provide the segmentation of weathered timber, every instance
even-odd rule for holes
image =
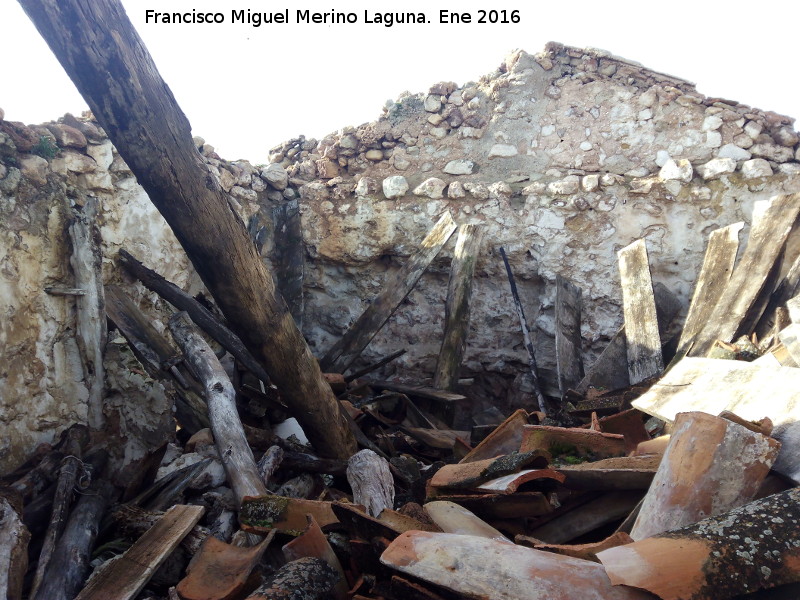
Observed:
[[[774,291],[771,295],[769,301],[762,317],[755,329],[758,338],[761,339],[767,336],[774,326],[778,331],[783,328],[779,326],[781,311],[789,300],[800,292],[800,256],[798,256],[792,264],[785,276],[780,280]]]
[[[179,497],[201,472],[214,460],[209,457],[198,462],[172,472],[157,481],[130,501],[132,505],[140,506],[151,511],[163,511],[175,504]]]
[[[269,385],[270,379],[262,365],[258,362],[234,333],[224,325],[206,308],[188,294],[153,270],[149,269],[124,249],[119,249],[118,258],[121,265],[138,279],[149,289],[157,293],[179,310],[186,311],[194,323],[216,341],[247,369],[262,381]]]
[[[174,315],[168,323],[173,336],[181,347],[188,362],[204,387],[204,393],[208,409],[209,419],[215,442],[228,478],[238,503],[246,496],[256,496],[266,494],[267,490],[260,476],[237,411],[234,390],[226,373],[211,349],[198,333],[194,331],[186,313],[181,312]]]
[[[749,421],[758,422],[767,415],[775,425],[772,436],[783,444],[773,467],[775,471],[800,483],[800,422],[797,417],[800,411],[800,370],[793,367],[774,367],[740,361],[688,357],[682,360],[664,377],[632,403],[635,408],[666,421],[674,421],[679,412],[698,411],[714,415],[728,410]]]
[[[704,356],[711,348],[716,339],[729,342],[741,335],[749,332],[740,331],[740,325],[744,321],[764,286],[765,281],[781,251],[800,210],[800,194],[775,196],[766,204],[758,202],[754,208],[754,213],[761,212],[760,218],[756,220],[751,228],[746,248],[727,284],[723,293],[688,351],[688,356]]]
[[[284,566],[264,584],[245,599],[248,600],[322,600],[329,597],[335,587],[340,575],[335,569],[322,559],[311,557],[306,557],[290,562]]]
[[[468,535],[412,531],[400,535],[384,552],[380,560],[385,565],[471,598],[490,598],[494,600],[552,600],[556,598],[602,598],[606,600],[643,600],[650,597],[645,593],[625,586],[612,586],[601,564],[552,553],[540,551],[506,542]]]
[[[295,199],[281,203],[273,209],[273,221],[275,236],[275,241],[272,259],[277,288],[285,300],[298,328],[302,328],[304,301],[303,291],[305,248],[303,241],[299,202]]]
[[[581,505],[540,527],[530,531],[530,536],[550,544],[563,544],[568,543],[607,524],[623,519],[636,505],[642,497],[642,492],[628,491],[615,491],[604,494],[597,498]]]
[[[100,248],[100,234],[96,223],[98,207],[98,200],[90,197],[82,207],[77,206],[71,209],[72,215],[68,230],[72,246],[70,261],[73,270],[75,287],[87,291],[84,295],[76,296],[77,316],[76,338],[80,351],[85,381],[89,390],[88,407],[88,423],[94,429],[101,429],[104,420],[102,403],[105,381],[103,358],[107,338],[102,271],[102,252]]]
[[[466,347],[469,326],[471,294],[475,267],[483,236],[483,230],[480,225],[463,224],[458,227],[458,235],[450,272],[447,297],[445,305],[445,320],[443,340],[434,375],[434,387],[453,391],[457,386],[460,366]]]
[[[619,267],[623,297],[623,306],[625,321],[625,331],[629,378],[632,385],[660,374],[664,368],[658,327],[656,309],[645,241],[640,239],[618,252]]]
[[[84,296],[87,294],[87,290],[80,288],[70,288],[59,286],[52,286],[44,288],[45,293],[52,295],[61,296]]]
[[[28,545],[31,535],[23,523],[20,514],[21,510],[19,506],[16,506],[0,491],[0,598],[11,600],[21,600],[23,588],[24,576],[28,566]]]
[[[258,462],[257,467],[261,480],[265,486],[268,486],[273,474],[280,466],[284,456],[284,450],[276,445],[270,447],[264,454]]]
[[[53,502],[52,511],[40,554],[30,593],[30,597],[35,597],[58,539],[63,532],[72,502],[73,489],[76,485],[79,477],[83,472],[83,464],[79,457],[81,453],[78,445],[77,455],[71,453],[64,457],[60,469]]]
[[[94,115],[174,233],[236,334],[261,362],[319,453],[346,459],[357,449],[347,425],[340,419],[338,405],[316,362],[278,292],[241,219],[231,208],[226,195],[194,146],[190,126],[118,0],[91,4],[78,0],[19,0],[21,4],[91,108]]]
[[[160,566],[198,522],[205,510],[202,506],[174,505],[141,537],[122,555],[96,573],[75,600],[131,600],[137,596]]]
[[[348,375],[344,378],[346,383],[349,383],[357,379],[378,369],[406,353],[406,349],[401,349],[375,362],[368,365],[363,368]]]
[[[351,326],[340,340],[334,344],[319,363],[326,372],[345,372],[357,358],[414,287],[425,270],[434,259],[456,229],[456,225],[449,212],[445,212],[423,240],[417,252],[394,274],[384,284],[383,290]]]
[[[598,553],[598,557],[614,585],[632,586],[650,591],[663,599],[718,600],[722,598],[749,597],[760,588],[767,589],[800,581],[800,563],[797,559],[797,534],[800,521],[800,488],[792,488],[687,526]],[[795,598],[797,591],[795,587],[794,594],[754,596],[760,598]]]
[[[685,322],[679,339],[677,352],[672,364],[683,357],[691,346],[695,337],[703,327],[720,298],[732,274],[739,245],[739,234],[744,225],[742,221],[714,231],[710,234],[702,266],[697,279]]]
[[[391,391],[413,397],[417,397],[438,402],[442,402],[446,403],[463,401],[467,398],[461,394],[424,386],[404,384],[381,380],[379,381],[366,381],[368,385],[376,389]]]
[[[575,389],[583,395],[590,386],[607,390],[615,390],[630,386],[630,380],[627,367],[627,347],[624,324],[615,334],[609,343],[592,366],[588,370],[585,376]],[[663,337],[673,319],[680,309],[681,304],[677,297],[662,283],[658,282],[653,285],[653,290],[659,329],[659,336]]]
[[[559,390],[563,399],[568,389],[574,388],[584,377],[582,357],[581,330],[582,290],[561,275],[556,275],[555,331],[556,360]]]
[[[686,412],[677,415],[669,444],[630,534],[634,541],[692,524],[705,517],[715,516],[742,505],[753,499],[778,454],[780,444],[770,437],[757,433],[726,419],[699,412]]]
[[[164,515],[164,511],[148,511],[129,504],[122,504],[115,508],[111,516],[118,531],[124,531],[127,537],[138,539],[154,526]],[[206,539],[211,535],[211,530],[200,525],[195,525],[189,533],[181,540],[180,545],[192,556],[198,553]]]
[[[530,332],[519,295],[513,273],[503,247],[499,247],[499,251],[503,260],[507,274],[517,314],[519,319],[525,347],[528,354],[530,372],[532,385],[534,393],[537,399],[539,410],[543,413],[547,414],[545,402],[539,382],[538,373],[538,369],[533,346],[530,336]]]
[[[110,483],[101,480],[96,482],[80,496],[54,551],[36,595],[31,598],[35,600],[73,600],[83,586],[89,573],[91,555],[100,524],[107,507],[114,497],[114,490]]]
[[[353,493],[353,502],[366,506],[369,514],[374,517],[378,516],[384,508],[392,508],[394,504],[394,481],[387,460],[368,449],[364,449],[352,456],[349,461],[346,474]]]

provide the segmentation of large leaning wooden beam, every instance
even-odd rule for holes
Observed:
[[[356,450],[355,439],[340,417],[338,404],[264,265],[240,218],[231,208],[224,192],[193,145],[190,124],[178,105],[118,0],[20,0],[20,3],[84,97],[99,122],[156,207],[165,218],[237,335],[262,363],[319,453],[346,459]]]
[[[456,225],[449,212],[445,212],[421,243],[417,252],[409,258],[405,265],[386,282],[383,291],[378,295],[338,342],[332,346],[321,362],[323,368],[327,372],[337,372],[342,373],[348,369],[390,317],[416,284],[426,269],[456,229]]]

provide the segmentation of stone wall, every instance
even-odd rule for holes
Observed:
[[[791,118],[698,94],[692,84],[601,52],[551,44],[541,54],[514,53],[495,73],[460,87],[448,82],[436,84],[425,94],[405,94],[386,106],[382,119],[315,140],[299,137],[275,148],[266,167],[222,160],[200,137],[196,142],[296,309],[314,353],[324,354],[411,253],[440,214],[449,209],[458,223],[483,223],[487,229],[476,275],[471,331],[463,375],[475,379],[468,390],[503,408],[527,402],[526,357],[498,248],[504,245],[517,277],[545,381],[553,367],[553,309],[555,274],[563,274],[583,289],[585,358],[588,363],[622,321],[615,251],[640,237],[646,238],[654,278],[688,302],[709,231],[750,217],[754,201],[800,189],[800,150]],[[76,298],[45,294],[44,287],[71,284],[66,223],[70,212],[94,195],[103,207],[100,222],[106,282],[124,283],[160,328],[169,308],[118,271],[112,260],[121,246],[193,294],[203,290],[173,236],[102,131],[90,118],[66,117],[41,127],[5,121],[0,114],[0,424],[7,433],[0,443],[0,472],[21,462],[37,442],[50,441],[63,427],[85,418],[87,393],[74,332]],[[432,375],[440,340],[452,239],[416,288],[366,350],[364,360],[379,358],[402,347],[409,352],[383,372],[423,382]],[[158,386],[144,379],[135,385],[111,368],[108,413],[123,435],[142,436],[134,430],[144,404],[163,416],[169,406]],[[286,256],[303,278],[302,297],[286,283]],[[112,336],[113,356],[120,357],[121,340]],[[296,205],[299,223],[285,209]]]

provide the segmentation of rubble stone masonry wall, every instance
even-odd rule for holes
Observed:
[[[526,355],[498,248],[504,246],[516,275],[545,382],[552,381],[555,277],[561,273],[583,289],[585,361],[589,363],[623,321],[616,252],[639,237],[646,240],[654,281],[663,283],[687,304],[709,232],[718,227],[750,219],[754,202],[782,193],[800,191],[800,150],[792,119],[730,101],[701,96],[692,84],[602,52],[551,44],[540,54],[515,53],[495,72],[469,84],[437,83],[426,94],[404,94],[375,122],[343,129],[320,140],[297,138],[272,149],[268,166],[222,160],[200,137],[195,141],[271,267],[277,255],[303,256],[302,329],[318,357],[335,342],[412,252],[442,212],[449,210],[458,223],[482,223],[486,230],[473,293],[473,311],[463,376],[474,379],[472,390],[503,408],[527,400]],[[47,295],[46,286],[71,286],[67,224],[70,213],[93,196],[99,200],[105,281],[124,284],[161,329],[169,308],[115,267],[114,257],[121,246],[192,294],[204,291],[173,235],[99,127],[89,118],[65,117],[49,125],[29,126],[5,120],[0,110],[0,429],[0,472],[16,466],[38,442],[49,441],[66,425],[86,419],[86,389],[75,331],[75,297]],[[452,239],[408,298],[364,352],[366,362],[405,347],[409,351],[384,371],[424,382],[431,377],[440,343],[449,265],[454,243]],[[122,436],[148,406],[163,406],[158,386],[142,380],[140,406],[118,421]],[[273,218],[295,202],[299,211],[303,242],[287,233],[285,220]],[[127,384],[111,369],[108,410],[124,410],[112,401]],[[121,339],[111,335],[112,356],[120,356]]]

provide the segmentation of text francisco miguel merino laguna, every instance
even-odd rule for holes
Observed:
[[[499,9],[468,11],[451,11],[443,9],[436,12],[436,20],[430,20],[424,12],[379,12],[364,10],[362,20],[356,12],[344,12],[333,10],[322,12],[316,12],[305,9],[296,9],[293,13],[287,8],[280,11],[268,12],[259,12],[248,9],[237,10],[232,8],[229,21],[224,12],[207,12],[194,9],[180,12],[162,12],[149,9],[145,10],[145,23],[170,25],[175,24],[243,24],[255,27],[272,24],[326,24],[330,25],[362,23],[369,24],[379,24],[385,27],[391,27],[396,24],[419,24],[434,23],[445,24],[482,23],[499,24],[520,22],[520,11]]]

